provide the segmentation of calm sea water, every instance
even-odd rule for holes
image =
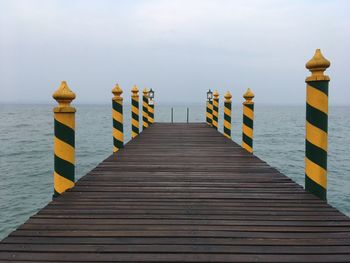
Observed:
[[[53,148],[53,118],[51,105],[0,105],[0,239],[3,238],[49,202],[52,196]],[[254,146],[255,154],[284,173],[298,183],[303,185],[304,179],[304,136],[305,106],[262,106],[257,104],[255,109]],[[111,132],[111,109],[109,105],[78,105],[76,117],[77,122],[76,133],[76,167],[77,179],[82,176],[111,154],[112,145]],[[350,215],[350,156],[349,152],[350,140],[350,107],[331,107],[329,115],[329,202],[343,212]],[[186,122],[186,107],[190,108],[190,122],[201,122],[205,120],[205,105],[200,105],[174,106],[174,122]],[[241,118],[242,114],[240,105],[233,105],[233,140],[240,143],[241,139]],[[156,105],[155,121],[164,122],[170,122],[171,106]],[[130,107],[125,107],[125,127],[126,141],[130,140]],[[219,123],[222,128],[222,115]]]

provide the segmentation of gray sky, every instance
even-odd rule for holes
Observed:
[[[124,98],[129,101],[131,85],[136,84],[141,88],[147,87],[155,89],[157,102],[203,102],[208,88],[217,89],[221,94],[227,90],[231,90],[235,104],[241,102],[243,93],[249,86],[256,95],[255,103],[292,104],[303,104],[305,100],[305,77],[309,74],[304,65],[318,47],[332,64],[327,73],[331,77],[330,90],[330,103],[350,105],[349,72],[350,54],[350,1],[320,0],[299,1],[295,0],[283,1],[244,0],[240,1],[210,0],[129,1],[45,0],[40,1],[28,0],[0,0],[0,102],[52,102],[51,96],[62,80],[67,80],[69,86],[77,95],[76,103],[110,103],[112,86],[118,82],[124,91]]]

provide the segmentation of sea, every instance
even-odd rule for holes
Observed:
[[[0,240],[4,238],[50,201],[53,193],[53,105],[38,105],[0,104]],[[289,177],[300,185],[304,185],[305,111],[305,105],[293,106],[263,105],[255,104],[254,136],[254,152],[257,156]],[[329,108],[329,144],[328,167],[328,203],[350,216],[350,106],[335,106]],[[76,105],[76,179],[80,178],[112,153],[112,134],[111,105],[83,105]],[[205,122],[205,105],[198,104],[180,105],[167,105],[155,104],[155,122],[170,122],[173,108],[173,122],[187,122],[187,108],[189,109],[189,122]],[[242,110],[240,105],[233,105],[232,120],[232,138],[236,143],[241,143]],[[130,105],[125,105],[124,110],[124,119],[125,141],[130,141]],[[221,111],[219,123],[221,133],[223,116]]]

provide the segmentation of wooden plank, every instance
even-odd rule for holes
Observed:
[[[77,182],[75,187],[50,203],[0,243],[0,262],[235,262],[350,262],[350,219],[331,206],[306,192],[301,187],[281,173],[205,124],[160,124],[156,123],[133,140],[117,153],[110,156]]]

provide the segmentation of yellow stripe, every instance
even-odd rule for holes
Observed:
[[[134,119],[131,120],[132,126],[139,127],[139,121],[138,121]]]
[[[231,138],[231,136],[225,133],[224,132],[224,136],[228,138]]]
[[[119,149],[117,147],[113,146],[113,151],[114,153],[118,151]]]
[[[137,115],[139,115],[139,109],[138,108],[133,106],[132,108],[132,112]]]
[[[114,128],[113,129],[113,137],[117,139],[118,139],[118,140],[123,142],[123,133],[120,131]]]
[[[307,176],[315,182],[320,185],[324,188],[326,189],[327,187],[327,171],[313,162],[307,158],[305,158],[305,171]]]
[[[248,136],[248,137],[253,138],[253,130],[249,127],[243,124],[243,133]]]
[[[54,137],[54,151],[55,155],[62,159],[67,161],[73,164],[75,164],[75,156],[74,151],[75,151],[73,147],[57,138],[58,137]]]
[[[224,121],[224,127],[231,130],[231,126],[230,122]]]
[[[55,172],[54,173],[54,185],[55,191],[61,194],[67,190],[68,189],[73,187],[75,183],[67,179]]]
[[[231,110],[225,107],[224,108],[224,114],[230,116],[231,114]]]
[[[54,118],[58,121],[74,130],[75,130],[75,118],[74,113],[55,113]]]
[[[253,149],[248,145],[244,142],[242,142],[242,147],[248,151],[248,152],[252,153],[253,151]]]
[[[138,134],[136,132],[132,131],[132,138],[134,138],[138,136]]]
[[[313,107],[316,108],[325,113],[328,114],[328,96],[322,92],[308,85],[307,88],[307,103]]]
[[[247,116],[248,117],[253,120],[254,118],[254,112],[249,108],[244,105],[243,110],[243,114]]]
[[[112,115],[114,119],[120,122],[122,122],[123,118],[123,115],[122,114],[118,112],[113,109],[112,111]]]
[[[328,150],[328,137],[327,133],[317,127],[314,126],[308,122],[306,122],[306,140],[307,140],[311,143],[321,148],[326,151]]]

